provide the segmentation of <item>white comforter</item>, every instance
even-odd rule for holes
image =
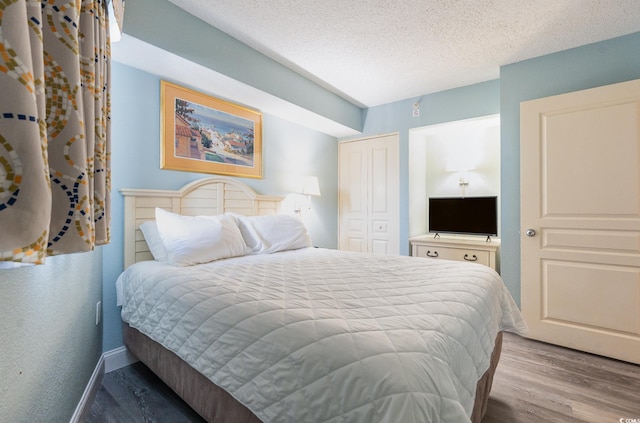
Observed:
[[[476,383],[488,368],[497,332],[503,330],[522,332],[526,328],[517,307],[497,273],[483,265],[409,257],[378,256],[311,248],[300,250],[235,258],[189,267],[175,267],[157,262],[140,262],[127,269],[118,280],[123,305],[122,319],[174,352],[253,411],[263,422],[387,422],[392,423],[469,422],[474,400]]]

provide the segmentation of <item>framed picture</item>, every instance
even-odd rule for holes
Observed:
[[[217,174],[240,177],[262,178],[262,115],[256,111],[161,80],[161,169]]]

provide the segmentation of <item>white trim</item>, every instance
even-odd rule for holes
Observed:
[[[71,418],[70,423],[79,423],[85,420],[88,412],[89,412],[94,398],[100,386],[104,373],[105,363],[103,354],[100,358],[78,404],[72,417]]]
[[[103,354],[104,359],[105,363],[105,373],[109,373],[137,362],[140,361],[125,347],[123,346],[107,352]]]
[[[72,417],[69,423],[80,423],[85,421],[89,413],[97,392],[100,387],[104,374],[122,368],[139,361],[134,355],[129,352],[125,346],[103,353],[100,357],[92,375],[87,385]]]

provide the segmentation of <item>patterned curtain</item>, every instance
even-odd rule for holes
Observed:
[[[0,261],[43,263],[45,256],[94,250],[95,246],[108,243],[110,238],[110,50],[107,1],[87,0],[0,0]]]

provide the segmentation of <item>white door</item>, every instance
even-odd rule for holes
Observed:
[[[525,102],[521,103],[521,259],[522,309],[530,329],[528,337],[640,364],[640,80]]]
[[[339,146],[339,249],[343,250],[398,255],[399,251],[399,143],[397,133],[378,137],[342,142]]]
[[[368,213],[368,192],[367,167],[368,151],[359,142],[347,142],[339,144],[339,249],[349,251],[368,252],[368,231],[367,227]]]

